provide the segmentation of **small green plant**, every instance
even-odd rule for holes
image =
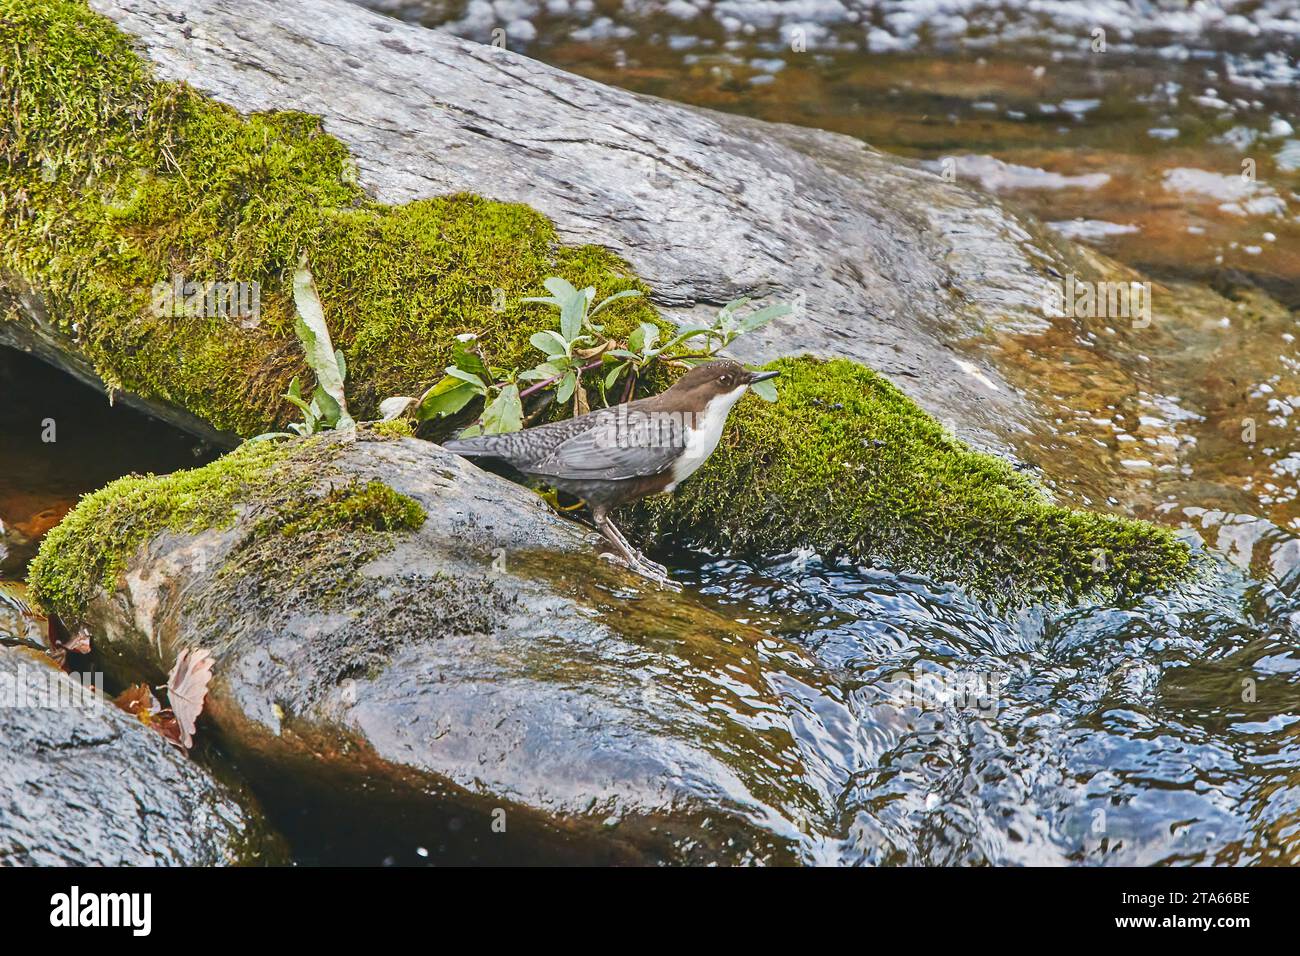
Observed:
[[[578,289],[561,277],[550,277],[543,282],[550,296],[525,298],[521,301],[549,305],[559,311],[559,328],[537,331],[529,339],[546,359],[523,371],[493,367],[482,353],[473,334],[460,335],[445,375],[418,399],[401,397],[386,400],[380,408],[386,418],[397,417],[413,404],[419,422],[453,415],[478,398],[485,404],[479,419],[462,432],[461,437],[521,430],[526,419],[523,400],[549,390],[557,404],[572,403],[572,414],[581,416],[592,408],[587,380],[606,406],[629,400],[645,370],[657,361],[685,368],[708,361],[740,335],[754,330],[791,311],[788,305],[778,304],[741,314],[750,299],[738,299],[722,307],[711,324],[684,327],[660,345],[660,328],[650,323],[641,323],[624,342],[610,338],[594,319],[613,302],[640,295],[635,289],[615,293],[594,305],[595,288]],[[754,391],[769,402],[777,399],[774,383],[767,381],[754,385]]]
[[[333,347],[320,298],[304,255],[293,275],[293,294],[296,310],[294,329],[303,347],[307,362],[316,377],[316,386],[309,399],[303,396],[300,378],[296,375],[291,381],[288,392],[284,397],[303,413],[303,421],[289,424],[289,432],[264,433],[251,440],[258,441],[284,437],[307,436],[329,429],[341,430],[355,427],[355,422],[347,410],[345,391],[347,365],[343,353]]]

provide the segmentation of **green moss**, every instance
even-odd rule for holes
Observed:
[[[1002,597],[1069,597],[1097,590],[1121,596],[1163,588],[1187,574],[1190,552],[1168,529],[1114,516],[1070,510],[1050,503],[1039,484],[1004,461],[974,451],[958,441],[882,376],[852,362],[803,359],[778,361],[780,401],[772,405],[748,395],[734,411],[725,440],[706,465],[671,498],[652,499],[641,506],[638,519],[644,531],[673,532],[726,551],[780,553],[805,548],[862,561],[880,560],[963,583],[979,592]]]
[[[354,482],[343,488],[330,490],[321,500],[302,500],[295,508],[282,511],[275,519],[280,534],[290,536],[313,531],[336,530],[372,530],[379,531],[418,530],[425,522],[428,513],[417,502],[377,480],[366,483]]]
[[[249,443],[207,466],[164,476],[127,476],[89,495],[47,535],[29,569],[29,584],[40,606],[70,622],[79,618],[82,608],[100,586],[112,590],[128,559],[146,542],[162,531],[193,533],[234,523],[237,504],[277,477],[288,480],[282,467],[291,444]]]
[[[414,430],[409,420],[400,418],[372,423],[371,427],[375,434],[386,439],[396,439],[413,436]]]
[[[618,257],[599,247],[563,247],[548,219],[525,206],[458,194],[392,207],[369,201],[356,183],[354,166],[343,144],[322,132],[318,118],[286,111],[244,117],[180,84],[154,82],[123,34],[80,2],[0,1],[0,186],[3,197],[0,272],[20,276],[40,290],[60,328],[70,334],[108,384],[182,406],[219,428],[250,437],[292,417],[281,397],[292,375],[307,373],[290,329],[292,310],[287,271],[307,252],[337,345],[345,351],[352,374],[349,400],[355,413],[369,417],[389,394],[420,394],[448,364],[454,334],[476,332],[491,357],[507,367],[542,357],[526,342],[530,333],[557,321],[545,307],[518,304],[519,297],[543,293],[540,280],[554,273],[605,294],[641,285]],[[189,281],[259,282],[262,314],[257,328],[243,328],[236,318],[157,317],[151,309],[152,288],[178,275]],[[645,300],[623,300],[605,313],[614,332],[659,319]]]
[[[526,207],[462,194],[391,207],[370,201],[359,188],[348,151],[311,116],[283,112],[241,116],[179,84],[155,82],[124,36],[81,2],[0,0],[0,279],[16,275],[40,291],[53,318],[109,385],[178,404],[218,428],[246,436],[274,429],[293,416],[281,396],[293,374],[307,374],[292,332],[288,270],[307,252],[336,343],[348,356],[350,406],[359,417],[373,416],[385,396],[417,394],[439,377],[458,333],[475,332],[493,361],[511,367],[539,358],[528,335],[557,321],[549,309],[517,303],[552,273],[605,294],[643,286],[616,256],[596,246],[562,246],[547,218]],[[804,546],[866,560],[878,558],[1004,594],[1069,595],[1097,587],[1125,592],[1162,586],[1186,572],[1188,552],[1165,531],[1142,523],[1053,507],[1028,477],[958,444],[881,377],[851,363],[786,362],[781,403],[770,407],[748,398],[734,417],[727,445],[671,500],[644,508],[644,525],[738,551],[782,551]],[[232,488],[205,478],[126,479],[91,497],[49,538],[32,572],[43,605],[73,615],[97,583],[111,581],[132,549],[160,528],[187,530],[228,520],[245,471],[261,471],[276,445],[229,458]],[[261,287],[261,323],[249,329],[229,318],[160,317],[150,309],[152,287],[177,275],[193,281],[256,281]],[[614,336],[659,316],[644,299],[631,299],[603,313]]]
[[[49,533],[28,571],[32,594],[43,608],[70,622],[79,619],[87,603],[101,587],[112,592],[119,576],[138,549],[163,531],[190,534],[233,525],[241,507],[255,507],[264,512],[234,549],[246,556],[260,547],[283,565],[282,572],[309,567],[311,557],[301,551],[348,555],[363,563],[383,548],[383,533],[417,530],[428,517],[419,503],[378,481],[364,482],[336,473],[330,444],[323,437],[283,442],[247,443],[208,466],[161,476],[128,476],[84,497],[77,507]],[[331,548],[326,541],[330,538],[347,540]],[[370,438],[369,427],[360,436]],[[314,489],[324,484],[324,494]]]

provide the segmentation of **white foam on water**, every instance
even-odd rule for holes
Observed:
[[[1092,173],[1076,175],[1068,175],[1027,166],[1009,163],[987,155],[968,154],[955,157],[955,171],[958,179],[974,179],[987,191],[996,192],[1023,190],[1095,189],[1107,184],[1111,177],[1106,173]],[[930,168],[941,169],[941,163],[926,163]]]
[[[1051,229],[1071,239],[1085,241],[1102,240],[1113,236],[1137,233],[1141,230],[1137,225],[1116,223],[1103,220],[1081,219],[1057,221],[1046,223]]]

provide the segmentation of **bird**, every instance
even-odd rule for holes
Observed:
[[[669,586],[668,569],[644,556],[628,542],[609,516],[621,506],[654,494],[670,493],[700,467],[716,449],[730,411],[751,385],[776,377],[778,371],[752,371],[729,359],[695,366],[659,395],[593,411],[576,417],[508,433],[483,435],[445,442],[443,448],[463,457],[501,461],[526,477],[581,498],[589,508],[596,527],[622,562],[632,571]]]

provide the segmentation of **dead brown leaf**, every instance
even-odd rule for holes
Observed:
[[[115,706],[140,719],[143,723],[150,724],[152,716],[158,713],[162,707],[148,686],[144,684],[137,684],[120,693],[114,700]]]
[[[200,648],[192,650],[187,648],[180,652],[168,678],[168,699],[178,727],[178,741],[187,751],[192,745],[197,719],[202,712],[212,675],[213,659],[210,651]]]

